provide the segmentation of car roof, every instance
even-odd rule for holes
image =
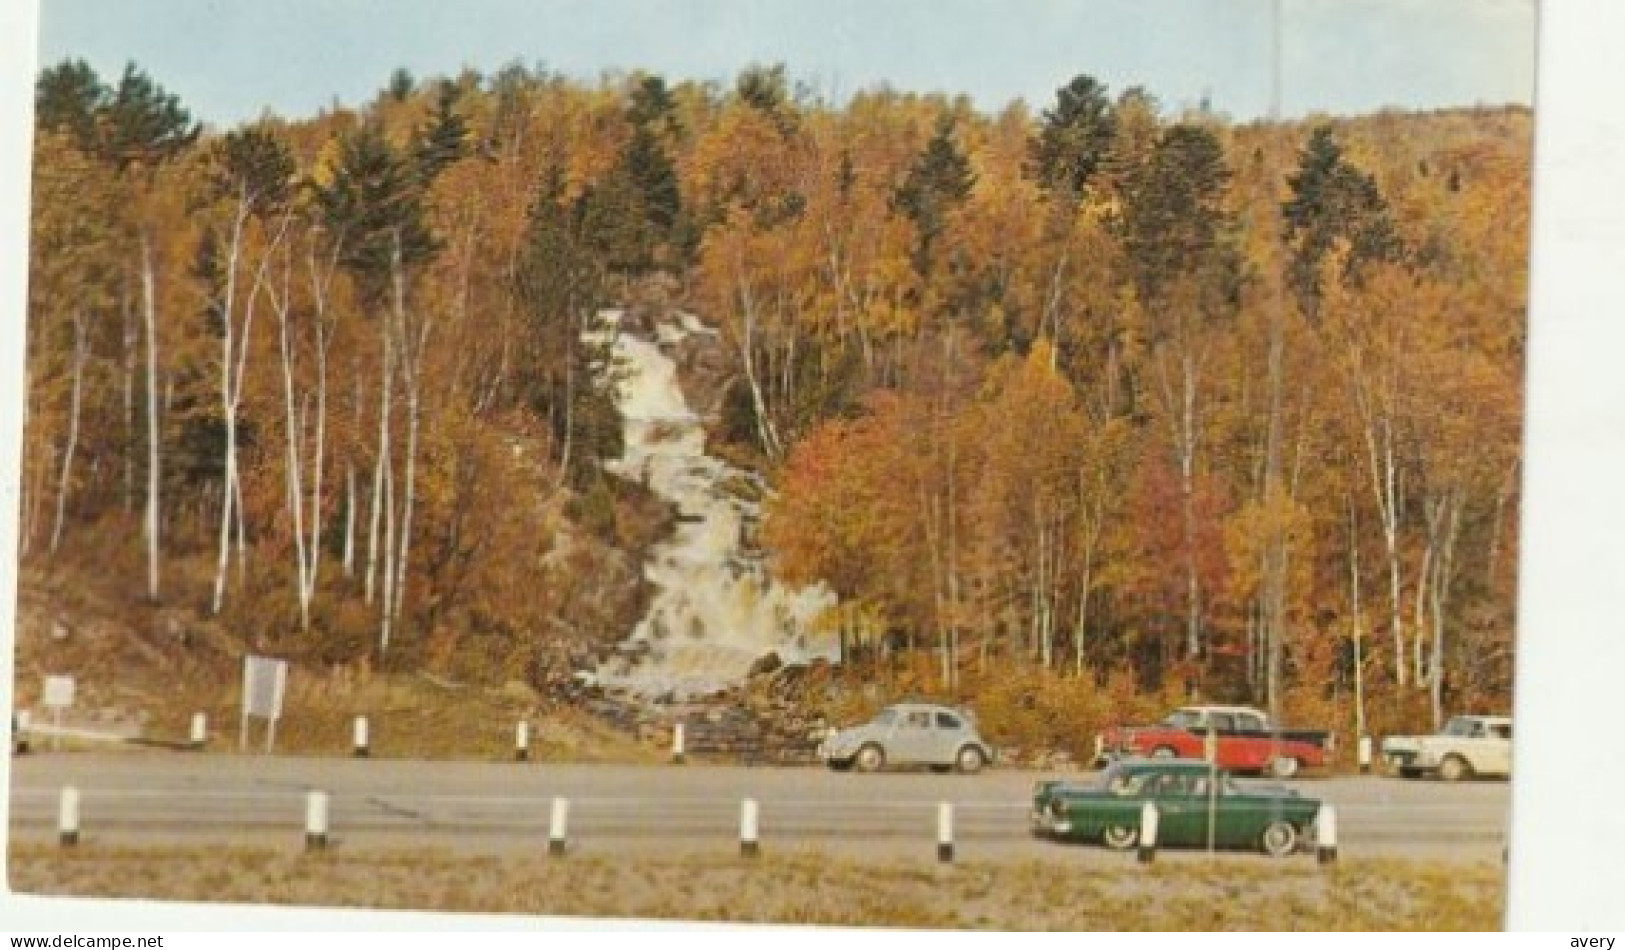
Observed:
[[[1216,769],[1214,765],[1203,759],[1185,758],[1124,758],[1113,763],[1108,769],[1123,772],[1157,771],[1166,772],[1206,772]]]
[[[1199,704],[1178,707],[1180,711],[1198,711],[1220,713],[1246,713],[1261,716],[1267,718],[1267,714],[1263,711],[1254,707],[1231,705],[1213,705]]]

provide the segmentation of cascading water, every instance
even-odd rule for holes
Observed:
[[[756,662],[772,652],[787,664],[838,658],[836,637],[816,624],[819,617],[835,600],[822,584],[794,591],[771,580],[761,557],[744,542],[760,519],[760,504],[737,489],[748,483],[756,494],[766,489],[759,477],[706,454],[702,421],[688,405],[678,381],[676,363],[665,351],[693,337],[716,334],[690,314],[656,325],[654,340],[639,339],[626,327],[622,310],[602,311],[586,339],[607,346],[616,378],[615,402],[623,420],[623,455],[604,463],[607,472],[642,483],[677,509],[675,535],[655,546],[643,571],[655,592],[649,609],[613,658],[598,670],[598,683],[649,697],[689,698],[712,693],[745,679]]]

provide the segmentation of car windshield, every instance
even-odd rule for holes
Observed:
[[[1109,770],[1101,779],[1101,785],[1107,792],[1120,797],[1135,797],[1142,793],[1148,773],[1137,773]]]
[[[1448,721],[1443,731],[1443,735],[1459,737],[1469,737],[1475,734],[1475,724],[1473,720],[1462,717],[1456,717]]]
[[[872,721],[873,724],[879,726],[891,726],[897,719],[897,710],[889,708],[883,710],[876,715]]]
[[[1201,721],[1201,716],[1199,712],[1192,710],[1178,710],[1167,717],[1163,724],[1171,727],[1183,729],[1193,728],[1199,725]]]

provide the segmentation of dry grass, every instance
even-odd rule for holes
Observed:
[[[1328,872],[1311,864],[1179,865],[1094,870],[1068,869],[1037,861],[967,862],[946,866],[920,861],[861,862],[809,852],[767,855],[752,861],[729,855],[510,857],[462,855],[442,850],[335,851],[311,856],[291,849],[87,848],[72,850],[17,843],[10,857],[10,885],[18,892],[119,898],[540,915],[915,928],[1060,930],[1491,930],[1502,926],[1505,876],[1498,866],[1385,861],[1349,861]]]

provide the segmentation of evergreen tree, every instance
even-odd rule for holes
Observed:
[[[1231,234],[1232,223],[1222,201],[1229,177],[1221,145],[1211,132],[1199,126],[1183,124],[1172,127],[1159,141],[1148,162],[1131,184],[1123,220],[1123,242],[1143,299],[1155,299],[1179,275],[1206,271],[1217,277],[1232,277],[1239,265]]]
[[[101,114],[100,146],[103,156],[122,169],[132,164],[150,165],[173,158],[196,140],[201,128],[192,121],[189,112],[180,105],[178,97],[166,91],[132,63],[127,65],[119,83]]]
[[[339,244],[339,262],[356,274],[364,295],[377,299],[388,286],[392,256],[398,251],[402,265],[408,267],[430,260],[439,248],[426,223],[419,176],[411,163],[390,147],[377,123],[370,122],[341,140],[338,159],[329,183],[315,187],[314,198],[325,225]]]
[[[661,76],[646,76],[640,80],[631,92],[628,119],[636,128],[647,128],[658,133],[675,133],[677,129],[676,101]]]
[[[466,121],[456,111],[459,90],[453,83],[442,81],[437,88],[434,113],[425,127],[419,130],[413,155],[419,175],[425,187],[446,168],[463,156],[466,152],[469,129]]]
[[[1299,170],[1288,178],[1293,197],[1281,206],[1286,223],[1285,238],[1292,247],[1289,279],[1306,313],[1316,313],[1321,294],[1320,275],[1322,260],[1340,241],[1348,248],[1344,278],[1356,277],[1361,266],[1369,262],[1397,259],[1403,251],[1386,203],[1373,178],[1346,161],[1330,127],[1322,126],[1315,129],[1300,157]]]
[[[285,206],[291,198],[297,171],[292,157],[286,146],[271,133],[256,128],[249,128],[231,132],[214,143],[211,156],[212,174],[212,188],[217,196],[238,198],[246,202],[256,214],[263,216],[271,211]]]
[[[1106,87],[1087,75],[1080,75],[1057,91],[1057,105],[1044,112],[1041,130],[1030,146],[1031,173],[1046,190],[1075,198],[1079,196],[1108,153],[1116,133],[1116,121]]]
[[[936,243],[946,228],[950,211],[968,198],[976,182],[968,158],[960,151],[953,138],[955,122],[952,116],[945,114],[939,118],[933,137],[911,167],[905,180],[894,196],[895,206],[915,223],[917,234],[915,268],[923,276],[928,276],[933,266],[933,251]]]
[[[36,124],[42,129],[68,132],[82,152],[93,153],[97,150],[97,118],[107,107],[112,93],[85,61],[77,59],[64,61],[42,71],[35,87]]]
[[[610,394],[592,385],[595,364],[605,356],[581,342],[582,330],[605,296],[605,286],[613,255],[621,251],[618,233],[604,233],[604,223],[620,221],[591,190],[572,201],[566,200],[563,173],[555,166],[546,171],[530,210],[515,292],[526,310],[530,351],[527,384],[531,405],[550,422],[558,458],[573,482],[599,470],[598,460],[621,454],[619,417]]]

